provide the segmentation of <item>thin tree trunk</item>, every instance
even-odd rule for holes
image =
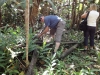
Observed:
[[[29,40],[29,0],[26,0],[26,8],[25,13],[26,17],[25,15],[25,20],[26,32],[26,65],[27,67],[29,63],[28,58],[28,52]]]
[[[0,8],[0,28],[1,26],[1,6]]]
[[[33,52],[32,59],[29,66],[27,71],[26,74],[27,75],[35,75],[34,66],[35,68],[38,56],[37,50],[34,50]]]
[[[76,10],[77,4],[77,0],[73,0],[72,7],[72,15],[71,19],[72,17],[71,28],[75,25],[76,19]]]

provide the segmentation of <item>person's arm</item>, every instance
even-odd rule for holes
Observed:
[[[81,18],[86,18],[87,14],[88,13],[85,13],[81,15]]]
[[[41,37],[41,36],[49,31],[49,27],[47,25],[44,30],[37,36],[40,37]]]
[[[84,18],[82,19],[86,18],[87,14],[86,10],[84,13],[84,14],[81,15],[81,18]]]

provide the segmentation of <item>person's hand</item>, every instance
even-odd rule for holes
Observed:
[[[40,34],[36,34],[34,38],[37,39],[41,38],[40,37]]]
[[[38,33],[37,38],[40,38],[41,36],[41,34],[39,34]]]

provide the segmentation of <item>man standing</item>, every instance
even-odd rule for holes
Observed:
[[[55,38],[55,47],[54,52],[55,52],[55,54],[58,49],[60,45],[62,34],[65,27],[65,23],[61,18],[56,15],[51,15],[47,16],[44,16],[40,17],[39,21],[45,23],[45,27],[43,31],[37,36],[40,37],[44,34],[46,34],[49,30],[50,28],[50,32],[51,36]],[[55,37],[54,36],[55,34]]]

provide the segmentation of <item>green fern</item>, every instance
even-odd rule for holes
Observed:
[[[100,63],[100,52],[97,52],[97,61],[99,65]]]

